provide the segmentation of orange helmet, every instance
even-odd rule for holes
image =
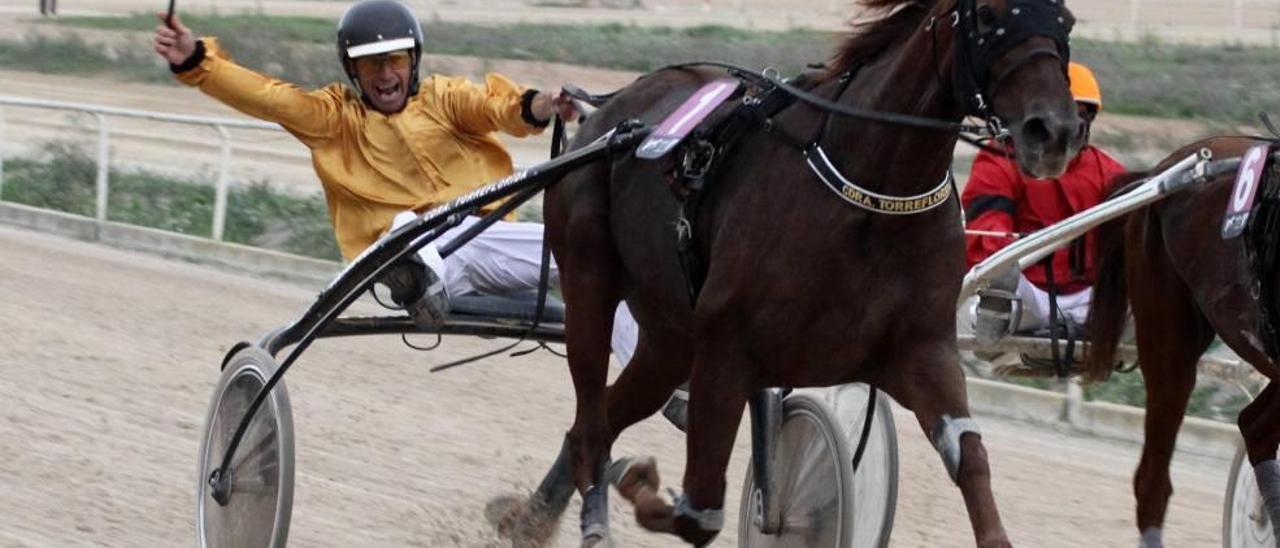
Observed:
[[[1071,94],[1076,102],[1094,105],[1101,111],[1102,105],[1102,94],[1098,83],[1092,71],[1084,65],[1074,62],[1069,62],[1068,75]]]

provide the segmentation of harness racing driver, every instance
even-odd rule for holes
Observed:
[[[154,50],[167,61],[178,80],[250,116],[279,124],[310,149],[313,166],[322,184],[337,242],[344,260],[351,261],[386,232],[414,219],[416,212],[425,211],[513,173],[512,158],[493,134],[498,130],[518,138],[540,133],[556,114],[571,122],[577,115],[568,97],[521,87],[500,74],[488,74],[482,87],[462,78],[433,74],[420,78],[419,69],[423,48],[423,32],[414,14],[396,0],[362,0],[349,7],[337,25],[337,54],[351,85],[335,83],[312,92],[237,65],[213,37],[198,38],[175,16],[155,29]],[[474,293],[497,295],[538,288],[543,232],[542,224],[499,221],[444,260],[432,243],[413,258],[414,266],[395,270],[385,280],[397,305],[404,306],[419,324],[436,326],[448,313],[448,297]],[[612,346],[619,362],[625,364],[634,350],[639,329],[623,303],[616,314]],[[472,216],[442,237],[445,242],[478,220]],[[550,282],[558,283],[558,272],[552,264]]]

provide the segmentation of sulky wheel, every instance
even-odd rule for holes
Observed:
[[[207,415],[200,449],[196,509],[198,545],[202,548],[278,548],[286,545],[293,496],[294,454],[292,423],[289,399],[283,381],[279,382],[257,411],[231,461],[230,492],[225,505],[216,501],[208,478],[220,465],[226,448],[254,398],[278,367],[272,357],[257,347],[246,347],[235,353],[225,366],[213,395]]]
[[[851,467],[852,451],[834,414],[828,405],[809,391],[797,391],[784,400],[782,421],[771,471],[781,492],[775,494],[782,516],[782,529],[778,535],[766,535],[755,524],[754,473],[748,468],[739,515],[739,547],[850,547],[853,537],[853,476]]]
[[[1272,548],[1276,546],[1273,530],[1259,492],[1253,470],[1242,447],[1238,450],[1229,476],[1223,516],[1223,548]]]
[[[854,493],[853,497],[854,533],[850,547],[865,548],[888,546],[895,516],[898,478],[898,451],[895,425],[889,398],[882,392],[878,392],[875,411],[859,465],[854,474]],[[852,454],[856,453],[866,420],[870,390],[866,384],[847,384],[826,389],[825,398],[834,411],[839,425],[844,433]]]

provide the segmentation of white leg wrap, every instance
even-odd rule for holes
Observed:
[[[693,509],[686,495],[682,493],[676,495],[673,491],[674,507],[674,515],[678,517],[683,516],[692,519],[698,524],[699,528],[705,531],[720,531],[724,525],[724,514],[723,509],[709,509],[697,510]]]
[[[958,482],[958,477],[961,461],[961,449],[960,440],[963,434],[972,433],[981,436],[977,423],[971,418],[967,417],[953,418],[948,415],[943,415],[934,431],[932,443],[942,458],[944,464],[953,482]]]
[[[1269,459],[1254,466],[1254,472],[1267,514],[1277,538],[1280,538],[1280,462],[1274,459]]]
[[[590,487],[583,495],[583,503],[580,521],[581,531],[581,538],[585,541],[591,539],[601,540],[609,537],[608,496],[608,483],[602,483]]]
[[[1141,532],[1139,548],[1163,548],[1162,533],[1162,528],[1158,527],[1149,527]]]

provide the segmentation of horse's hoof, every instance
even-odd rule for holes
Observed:
[[[582,539],[581,548],[614,548],[614,543],[610,537],[606,535],[593,535],[595,534],[586,536]]]
[[[1006,538],[998,538],[1000,539],[987,540],[978,543],[979,548],[1012,548],[1012,543]]]
[[[539,511],[529,498],[512,495],[504,495],[492,498],[486,505],[485,512],[486,518],[500,536],[511,540],[513,548],[536,548],[546,545],[557,533],[559,522],[558,517]]]
[[[637,522],[648,531],[662,533],[675,533],[674,518],[674,508],[655,493],[647,491],[638,496],[634,502],[634,511]]]
[[[701,547],[710,544],[719,534],[721,530],[706,530],[701,528],[696,521],[686,516],[680,516],[673,519],[674,532],[683,540],[692,545]]]
[[[1149,527],[1142,531],[1139,544],[1139,548],[1163,548],[1162,535],[1162,528],[1158,527]]]
[[[655,459],[650,456],[636,459],[623,459],[616,461],[606,472],[606,476],[624,498],[634,503],[642,488],[656,493],[660,486],[660,480]]]

